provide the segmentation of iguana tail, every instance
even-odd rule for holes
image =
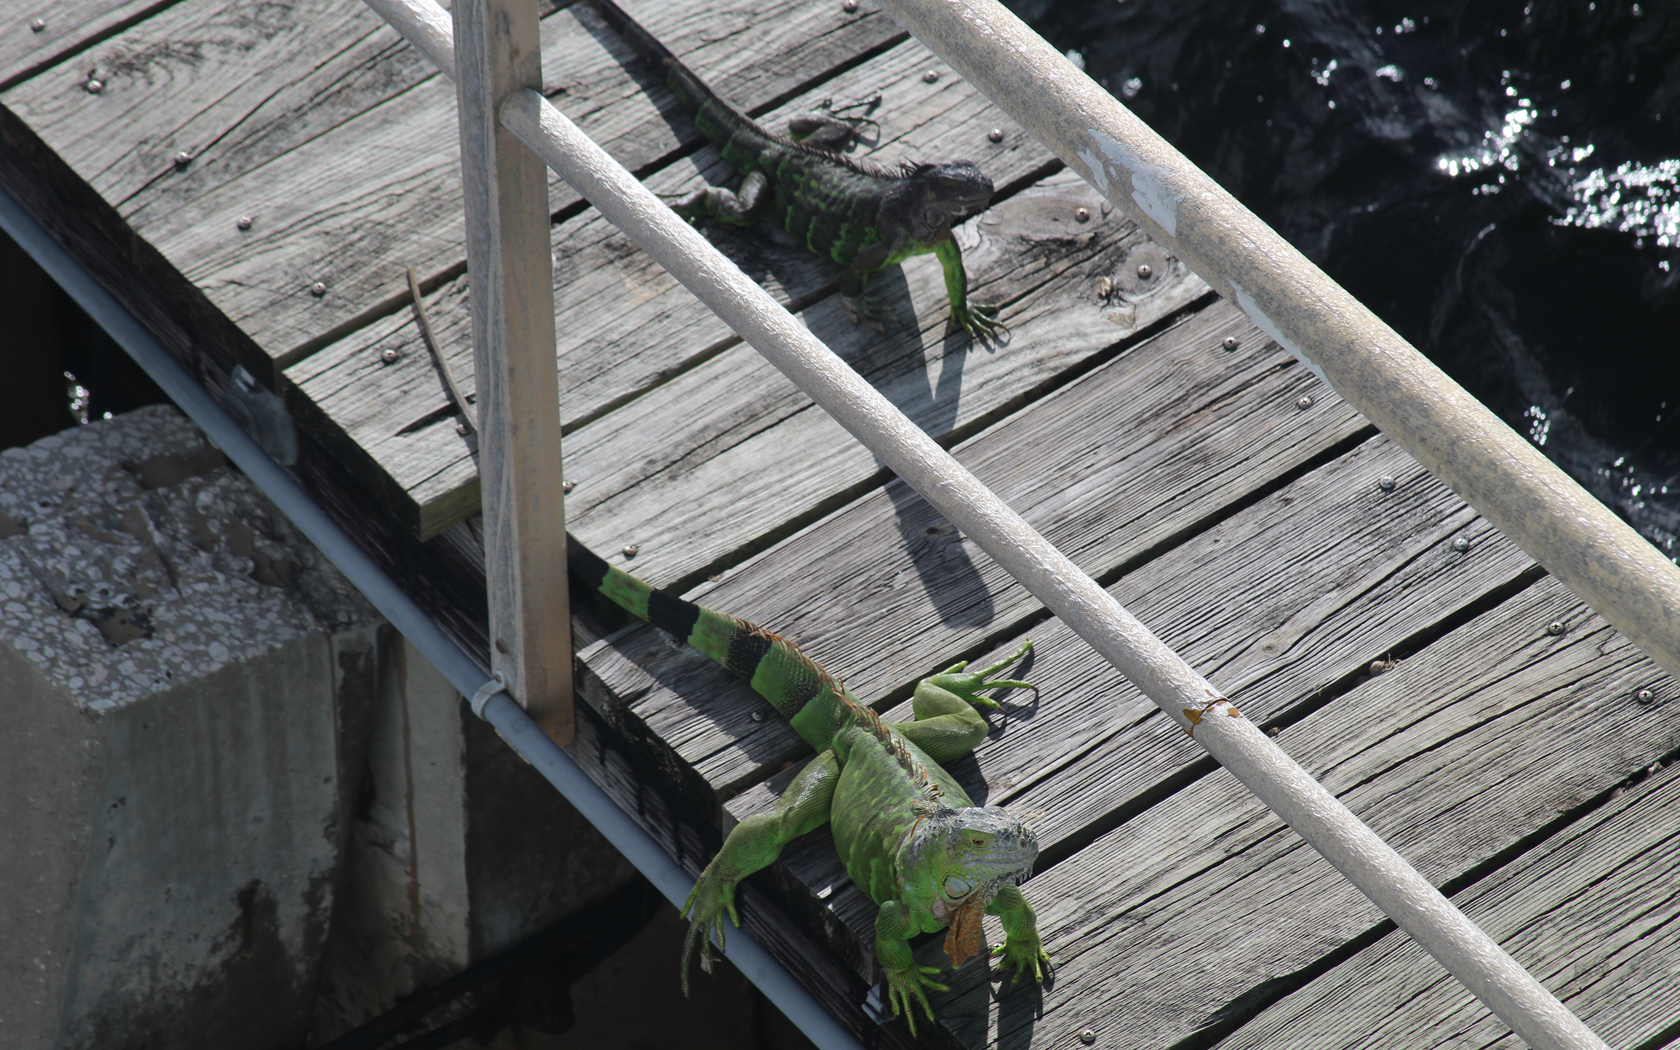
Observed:
[[[629,44],[635,52],[657,70],[663,72],[667,84],[694,116],[703,133],[721,146],[720,132],[725,140],[736,124],[751,125],[751,121],[721,99],[668,49],[611,0],[592,0],[604,21]]]
[[[830,746],[835,731],[846,721],[860,721],[873,727],[880,723],[874,712],[856,702],[834,678],[790,642],[747,621],[683,600],[612,566],[568,536],[568,567],[574,579],[591,587],[627,611],[697,649],[748,682],[818,751]]]

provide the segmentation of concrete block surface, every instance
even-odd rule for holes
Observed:
[[[372,610],[240,473],[171,407],[154,407],[70,430],[0,455],[0,845],[0,1044],[9,1048],[301,1046],[305,1037],[348,817],[344,812],[345,723],[374,703],[377,620]]]

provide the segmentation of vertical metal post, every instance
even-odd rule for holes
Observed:
[[[565,527],[561,488],[560,430],[546,166],[497,119],[502,101],[521,88],[542,88],[536,0],[456,0],[452,9],[477,396],[479,455],[493,668],[548,736],[563,745],[573,739],[572,652],[565,572]]]

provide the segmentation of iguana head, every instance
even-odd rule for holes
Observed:
[[[972,162],[959,161],[946,163],[917,165],[904,172],[911,190],[910,215],[913,233],[917,240],[925,243],[936,235],[985,210],[991,201],[994,189],[992,181]]]
[[[909,893],[935,899],[935,911],[943,920],[952,911],[976,895],[988,901],[1004,883],[1017,883],[1028,875],[1040,849],[1035,834],[1006,808],[992,807],[939,808],[925,817],[911,830],[899,854],[899,868]]]

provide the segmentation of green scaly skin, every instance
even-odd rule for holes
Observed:
[[[881,907],[876,923],[876,951],[887,980],[890,1008],[915,1030],[913,1001],[932,1019],[926,989],[947,990],[936,979],[941,968],[916,965],[908,938],[945,928],[956,910],[978,897],[1003,924],[1007,940],[995,951],[1005,967],[1040,982],[1048,962],[1031,908],[1017,886],[1039,853],[1034,833],[1003,807],[976,807],[941,764],[969,753],[988,729],[976,708],[997,709],[982,689],[1033,687],[1024,681],[991,678],[1026,655],[1030,640],[1008,658],[980,671],[966,671],[966,661],[921,681],[913,696],[914,721],[889,725],[789,642],[752,624],[658,591],[571,541],[567,550],[573,579],[592,587],[618,606],[693,646],[750,683],[818,752],[769,812],[747,818],[733,830],[688,897],[683,913],[691,921],[683,952],[683,987],[694,946],[714,936],[723,944],[725,912],[736,925],[735,886],[742,878],[771,864],[787,842],[831,822],[836,847],[850,877]],[[701,947],[701,965],[710,972],[710,946]]]
[[[970,161],[913,165],[889,171],[858,163],[812,143],[833,140],[825,135],[803,143],[772,133],[722,100],[680,61],[611,0],[593,0],[606,23],[658,71],[723,158],[745,178],[738,192],[713,187],[698,192],[676,206],[691,218],[703,214],[734,225],[752,225],[767,209],[789,234],[812,251],[844,266],[840,287],[843,304],[851,318],[879,329],[891,313],[865,299],[868,275],[918,254],[933,253],[942,264],[953,322],[975,336],[1003,331],[994,308],[970,303],[960,250],[951,233],[952,227],[985,210],[994,192],[991,181]],[[862,118],[841,118],[842,122],[867,122]]]

